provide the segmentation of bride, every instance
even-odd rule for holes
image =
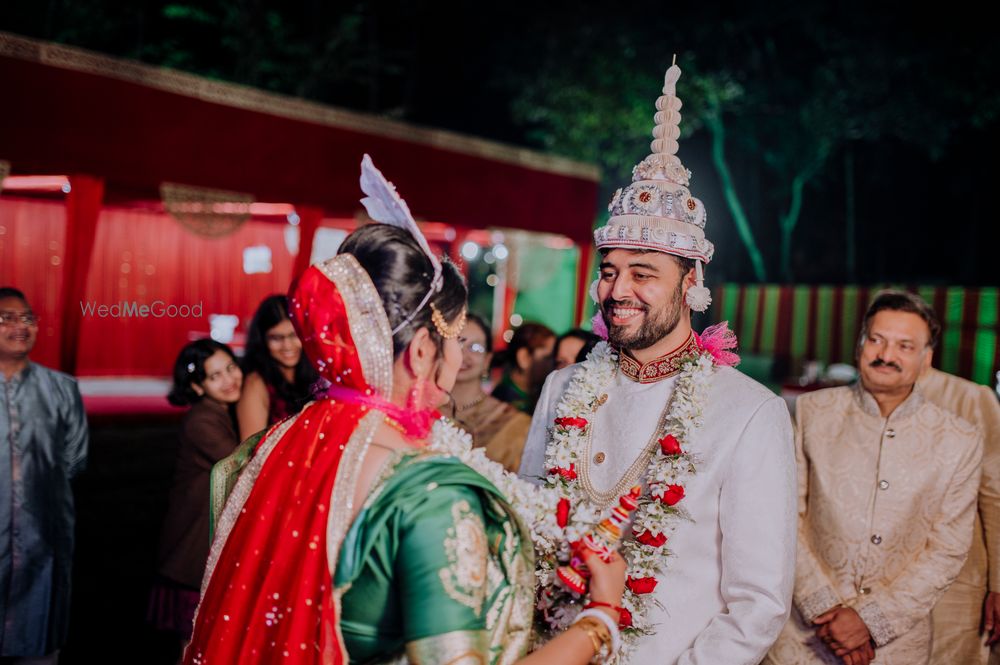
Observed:
[[[586,560],[592,574],[590,598],[596,607],[582,611],[574,625],[528,656],[535,593],[533,551],[528,529],[505,494],[482,475],[442,450],[438,440],[449,432],[434,408],[452,387],[462,358],[458,338],[466,317],[466,287],[456,267],[433,256],[403,202],[366,157],[362,164],[363,202],[377,221],[350,234],[335,258],[309,268],[291,287],[290,313],[306,353],[329,386],[323,397],[274,427],[263,437],[240,475],[218,519],[193,635],[183,662],[189,665],[248,663],[580,663],[611,657],[619,644],[617,624],[626,568],[617,553],[606,563],[594,555]]]

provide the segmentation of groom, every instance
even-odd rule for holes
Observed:
[[[635,638],[629,662],[671,665],[750,665],[760,662],[778,635],[789,613],[794,573],[796,534],[796,473],[790,419],[783,400],[721,361],[712,367],[700,402],[683,393],[678,399],[701,411],[702,417],[682,444],[665,435],[675,414],[671,399],[686,359],[712,344],[693,335],[690,309],[706,310],[711,298],[702,284],[702,265],[710,260],[714,247],[704,236],[704,205],[687,190],[689,174],[676,156],[680,102],[673,91],[681,71],[675,65],[668,70],[656,117],[652,153],[635,168],[633,182],[613,197],[608,225],[594,232],[601,259],[596,295],[600,310],[594,328],[605,322],[611,347],[617,351],[613,377],[586,415],[590,434],[567,439],[564,434],[569,405],[581,403],[578,393],[588,382],[579,378],[567,392],[577,372],[587,372],[588,364],[571,366],[551,374],[541,393],[522,461],[521,476],[539,482],[551,474],[562,474],[580,485],[581,498],[598,508],[609,506],[631,485],[642,484],[645,498],[674,507],[685,517],[661,534],[648,524],[635,526],[629,538],[639,535],[636,547],[652,553],[658,569],[654,580],[631,575],[628,592],[644,609],[634,622],[650,626],[649,634]],[[646,478],[656,455],[678,454],[683,447],[694,463],[695,472],[650,485]],[[571,459],[559,447],[565,440],[582,441]]]

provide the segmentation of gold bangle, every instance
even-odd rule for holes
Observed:
[[[611,636],[607,626],[597,619],[588,616],[577,620],[573,625],[579,627],[586,632],[592,643],[594,650],[596,656],[601,654],[605,646],[610,648],[611,640]]]

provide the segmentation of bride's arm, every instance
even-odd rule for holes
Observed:
[[[539,665],[555,663],[562,665],[583,665],[590,662],[595,656],[594,642],[586,630],[577,625],[573,625],[561,634],[551,640],[544,646],[517,662],[523,665]],[[616,553],[611,562],[605,563],[593,555],[587,556],[587,564],[592,574],[590,593],[591,600],[616,606],[620,606],[625,581],[626,565],[621,556]],[[599,607],[599,611],[604,612],[616,625],[618,621],[617,612],[605,607]]]
[[[491,633],[486,626],[490,600],[488,596],[491,541],[484,526],[486,516],[477,493],[469,488],[445,484],[444,476],[436,476],[441,483],[431,482],[403,512],[396,529],[398,546],[385,572],[393,577],[401,603],[405,649],[410,661],[428,664],[459,663],[488,663],[491,659]],[[576,625],[521,662],[528,663],[557,663],[561,665],[585,665],[595,656],[594,641],[585,628]],[[626,565],[617,553],[608,564],[595,557],[587,560],[592,572],[590,597],[594,600],[619,607],[625,582]],[[612,626],[617,625],[617,612],[602,609]],[[609,632],[604,626],[590,626],[596,637]]]

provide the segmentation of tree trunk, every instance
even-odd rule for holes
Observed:
[[[791,263],[792,235],[798,222],[801,213],[803,190],[809,176],[806,172],[800,172],[793,178],[791,186],[791,198],[789,208],[779,221],[781,234],[780,255],[782,279],[787,283],[792,283],[794,279]]]
[[[762,255],[756,243],[746,215],[732,180],[725,155],[725,130],[720,111],[716,109],[714,113],[710,113],[706,118],[706,124],[712,136],[712,154],[713,164],[720,180],[727,205],[741,240],[749,255],[757,282],[766,282],[766,271]]]
[[[792,283],[794,279],[791,263],[792,247],[792,236],[800,218],[805,185],[815,176],[819,173],[830,151],[829,144],[822,144],[811,162],[796,173],[792,179],[790,187],[790,200],[789,207],[785,214],[780,217],[779,222],[781,237],[781,264],[782,278],[788,283]]]

